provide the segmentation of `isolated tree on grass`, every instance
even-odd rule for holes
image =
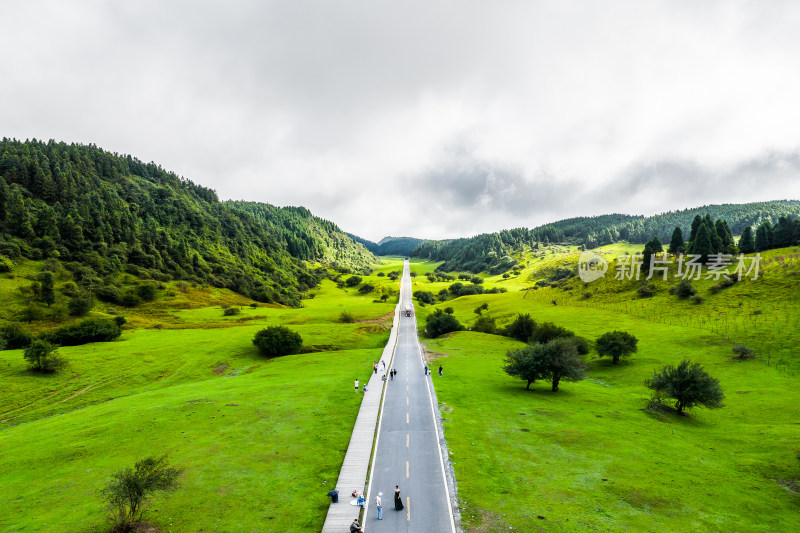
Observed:
[[[299,353],[303,344],[302,337],[296,332],[284,326],[270,326],[257,332],[253,340],[253,344],[257,347],[262,354],[270,356],[278,356],[289,355]]]
[[[362,278],[358,276],[351,276],[345,281],[345,285],[349,287],[354,287],[360,284],[362,280]]]
[[[666,366],[645,381],[645,386],[653,390],[655,397],[664,398],[671,398],[675,400],[675,407],[680,415],[686,409],[699,405],[709,408],[721,408],[724,395],[717,379],[705,372],[700,364],[684,360],[677,366],[670,365]]]
[[[38,372],[51,373],[56,371],[66,366],[66,361],[57,354],[57,346],[41,339],[33,340],[24,351],[23,355],[33,370]]]
[[[101,492],[108,505],[110,513],[109,518],[113,532],[127,532],[136,530],[135,524],[143,518],[146,503],[150,497],[159,492],[173,492],[179,487],[178,478],[182,474],[182,469],[168,466],[167,455],[157,458],[151,456],[136,462],[133,468],[127,467],[112,475],[112,479]]]
[[[552,392],[557,392],[561,380],[574,381],[582,380],[585,375],[585,363],[580,355],[574,338],[560,337],[543,344],[533,344],[524,348],[507,351],[504,369],[509,375],[523,379],[527,382],[526,390],[537,380],[543,380],[552,381]]]
[[[595,345],[597,352],[601,357],[606,356],[612,357],[612,363],[616,365],[621,357],[627,357],[636,352],[638,340],[635,336],[623,331],[612,331],[604,334],[597,339]]]
[[[426,318],[426,325],[425,332],[428,337],[434,338],[446,333],[463,330],[464,326],[451,314],[446,313],[439,309],[435,309],[437,310]]]

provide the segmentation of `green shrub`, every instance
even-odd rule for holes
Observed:
[[[657,290],[655,285],[651,283],[643,283],[637,290],[637,295],[641,298],[646,298],[654,296],[656,294]]]
[[[125,532],[140,531],[136,524],[143,519],[146,502],[157,492],[174,492],[178,487],[178,479],[183,469],[168,466],[166,455],[159,458],[149,457],[136,462],[134,468],[127,468],[120,470],[112,476],[111,480],[101,492],[108,505],[110,523],[112,532]]]
[[[432,292],[427,291],[423,291],[419,290],[420,291],[414,291],[413,296],[421,302],[425,304],[435,304],[436,300]]]
[[[129,292],[124,294],[120,302],[122,306],[129,307],[135,307],[141,303],[141,299],[134,293]]]
[[[102,301],[115,304],[120,304],[122,300],[122,295],[118,287],[111,285],[104,285],[106,286],[101,286],[95,289],[94,294]]]
[[[355,319],[352,314],[348,311],[342,311],[339,316],[338,321],[342,323],[354,323]]]
[[[696,290],[689,279],[681,279],[678,285],[671,288],[669,292],[676,295],[680,298],[687,298],[695,294]]]
[[[362,278],[358,276],[351,276],[345,281],[345,285],[348,287],[354,287],[360,284],[362,280]]]
[[[240,309],[237,307],[228,307],[223,310],[223,316],[234,316],[240,314]]]
[[[737,344],[739,343],[733,345],[732,350],[736,357],[735,358],[740,360],[749,359],[754,357],[754,352],[750,348],[743,344]]]
[[[101,342],[110,341],[120,336],[121,332],[120,326],[115,319],[95,318],[89,318],[79,322],[63,326],[54,331],[41,335],[41,338],[49,342],[66,346],[71,346],[80,345],[93,342]]]
[[[151,283],[146,283],[137,286],[135,290],[137,295],[142,301],[149,302],[154,300],[156,296],[156,286]]]
[[[363,284],[359,289],[359,293],[366,294],[371,292],[375,289],[374,285],[370,284]]]
[[[13,271],[14,263],[10,259],[0,254],[0,273],[5,273]]]
[[[80,293],[70,298],[68,304],[69,314],[73,316],[82,316],[88,313],[93,306],[92,296],[88,293]]]
[[[114,321],[120,328],[127,323],[126,317],[122,316],[119,315],[114,317]]]
[[[700,304],[704,302],[704,298],[702,296],[698,295],[695,295],[691,297],[690,300],[693,304]]]
[[[302,338],[298,333],[283,326],[271,326],[257,332],[253,340],[253,344],[257,347],[262,354],[270,356],[279,356],[295,354],[300,352],[303,344]]]
[[[427,336],[434,338],[446,333],[463,330],[464,328],[453,315],[445,313],[441,309],[437,309],[434,313],[428,316],[426,320],[426,325],[425,332]]]
[[[66,366],[66,361],[57,354],[57,346],[43,340],[38,339],[33,341],[25,350],[23,355],[33,370],[40,372],[52,373]]]
[[[536,322],[531,318],[530,314],[518,314],[515,320],[506,327],[504,333],[506,336],[525,342],[529,342],[536,328]]]
[[[496,324],[495,318],[487,316],[480,316],[471,329],[474,331],[479,332],[490,334],[497,334],[498,330]]]
[[[30,345],[33,337],[25,331],[18,323],[10,323],[0,329],[0,338],[2,338],[5,343],[5,349],[17,349],[24,348]]]
[[[80,290],[76,283],[72,281],[68,281],[60,286],[59,291],[66,296],[71,297],[79,294]]]

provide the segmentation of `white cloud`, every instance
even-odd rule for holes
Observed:
[[[800,6],[790,2],[618,2],[292,2],[6,2],[0,28],[0,46],[8,51],[0,65],[0,135],[85,142],[153,161],[199,183],[217,189],[222,198],[242,198],[282,205],[303,205],[345,229],[376,240],[384,234],[447,238],[603,212],[643,212],[725,201],[800,197],[797,166],[753,166],[753,161],[791,160],[800,140],[800,73],[795,64],[800,52]]]

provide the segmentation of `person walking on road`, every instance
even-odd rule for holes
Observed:
[[[400,494],[400,491],[399,486],[396,485],[395,489],[394,498],[395,510],[400,511],[402,511],[404,508]]]
[[[381,497],[383,492],[379,492],[375,499],[377,511],[377,518],[378,520],[382,520],[382,501]]]
[[[359,391],[359,381],[357,378],[355,381],[355,393],[358,393]]]
[[[426,363],[424,368],[424,372],[427,377],[429,369],[429,368]]]
[[[440,365],[438,371],[439,376],[442,377],[443,369],[442,365]]]

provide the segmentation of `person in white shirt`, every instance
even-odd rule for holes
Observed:
[[[381,501],[382,492],[379,492],[375,499],[377,510],[377,518],[378,520],[382,520],[382,499]]]

